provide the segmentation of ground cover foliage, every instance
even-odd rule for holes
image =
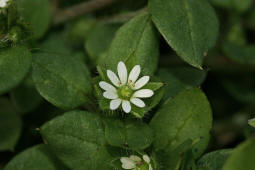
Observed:
[[[255,3],[251,0],[127,0],[0,0],[0,170],[120,170],[124,169],[141,170],[255,170],[255,142],[254,138],[255,114]]]

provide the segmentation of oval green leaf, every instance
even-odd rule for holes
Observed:
[[[252,139],[245,142],[240,145],[235,149],[234,150],[232,154],[228,159],[226,163],[223,168],[223,170],[255,170],[255,165],[254,167],[255,159],[255,141]]]
[[[38,39],[42,37],[44,35],[48,28],[50,24],[51,11],[50,6],[49,0],[18,0],[17,3],[18,10],[19,14],[28,24],[32,32],[32,36],[34,39]]]
[[[32,76],[37,89],[42,96],[48,101],[58,107],[65,109],[69,109],[77,107],[89,101],[88,99],[92,89],[90,76],[89,71],[84,63],[74,57],[69,56],[65,55],[61,55],[54,53],[38,53],[34,55],[33,65],[32,63],[33,69]]]
[[[6,49],[0,51],[0,81],[0,94],[2,94],[8,91],[16,86],[21,82],[28,72],[30,68],[31,64],[31,53],[26,47],[20,46],[10,48]]]
[[[94,114],[84,111],[74,111],[66,113],[52,120],[43,125],[41,129],[41,133],[46,141],[50,145],[54,152],[66,165],[72,169],[79,170],[112,170],[110,164],[113,159],[106,149],[105,144],[105,136],[103,126],[101,119],[98,115]]]
[[[204,57],[210,48],[214,46],[217,38],[219,26],[217,18],[215,12],[209,3],[205,0],[149,0],[149,9],[152,15],[152,19],[159,31],[163,36],[168,43],[177,53],[183,60],[195,67],[201,68],[203,61]]]
[[[5,170],[65,170],[68,168],[63,167],[61,163],[57,159],[54,154],[51,153],[50,150],[47,145],[40,144],[27,149],[14,157],[6,166],[4,169]]]
[[[106,64],[106,68],[112,69],[114,71],[116,70],[118,62],[122,61],[126,63],[128,68],[132,68],[135,64],[140,64],[144,74],[152,75],[155,71],[157,67],[159,52],[159,46],[158,42],[157,35],[151,21],[150,15],[146,12],[135,17],[131,20],[122,26],[117,32],[111,44],[108,56],[105,59]]]
[[[198,142],[194,145],[193,149],[195,157],[199,157],[206,148],[209,141],[210,136],[209,132],[212,126],[212,114],[209,102],[203,92],[200,89],[194,88],[192,89],[183,91],[173,98],[168,100],[156,114],[151,120],[150,125],[154,130],[155,134],[154,146],[156,150],[163,149],[167,146],[174,149],[187,140],[190,139],[194,142]]]

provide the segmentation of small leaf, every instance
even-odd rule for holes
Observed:
[[[186,140],[190,139],[194,141],[200,140],[194,146],[193,150],[196,158],[200,156],[201,154],[206,148],[210,137],[209,132],[211,128],[212,124],[212,114],[209,102],[203,92],[196,88],[191,89],[183,91],[173,98],[168,100],[156,114],[151,120],[150,125],[154,130],[156,136],[154,142],[154,146],[156,150],[163,149],[169,144],[173,149],[177,147]]]
[[[30,68],[31,64],[31,53],[26,47],[20,46],[10,48],[6,49],[0,51],[0,81],[0,94],[2,94],[8,91],[16,86],[21,82],[28,72]]]
[[[231,149],[226,149],[222,150],[219,150],[209,153],[205,155],[201,158],[200,158],[198,162],[198,166],[200,169],[211,170],[222,170],[222,168],[229,156],[231,155],[232,151]]]
[[[32,80],[32,77],[30,76],[27,78],[26,78],[24,82],[19,86],[12,91],[11,90],[10,97],[11,95],[11,100],[16,110],[20,113],[27,113],[32,111],[38,107],[41,103],[43,100],[43,99],[37,91]]]
[[[89,71],[85,65],[79,60],[73,57],[65,55],[61,55],[53,53],[38,53],[34,55],[33,66],[33,72],[32,76],[37,89],[42,96],[51,103],[58,107],[65,109],[69,109],[77,107],[89,101],[88,99],[92,89],[91,84],[91,79],[89,73]]]
[[[201,85],[205,79],[207,74],[206,71],[199,70],[195,68],[189,67],[175,67],[177,68],[161,69],[158,71],[158,75],[164,83],[165,85],[165,89],[164,100],[168,99],[170,96],[171,98],[173,97],[183,90],[188,89]]]
[[[138,64],[141,65],[142,70],[144,75],[152,75],[155,71],[157,67],[158,58],[159,52],[159,46],[157,36],[154,28],[151,21],[149,13],[142,13],[131,20],[122,26],[117,32],[110,47],[109,54],[105,59],[106,67],[115,71],[117,67],[118,62],[121,61],[125,62],[127,65],[127,67],[131,69],[133,66]]]
[[[215,12],[209,3],[205,0],[149,0],[149,9],[152,15],[152,19],[159,31],[161,33],[168,43],[177,53],[182,59],[193,66],[201,69],[205,55],[209,49],[213,47],[216,41],[218,33],[219,25]]]
[[[225,9],[232,10],[239,12],[244,12],[246,11],[252,6],[253,2],[252,0],[241,0],[243,1],[235,0],[211,0],[212,4],[214,5]]]
[[[224,43],[223,48],[223,50],[227,57],[234,61],[238,63],[245,64],[255,64],[255,55],[254,57],[255,49],[255,45],[241,46],[229,43]]]
[[[248,121],[249,125],[255,127],[255,118],[251,119]]]
[[[96,65],[104,65],[106,54],[109,48],[116,31],[119,27],[119,24],[99,24],[91,31],[87,38],[85,42],[85,47],[91,59],[94,63]]]
[[[54,152],[66,165],[72,169],[79,170],[112,170],[110,164],[113,159],[110,154],[109,154],[105,145],[106,144],[104,131],[103,124],[99,116],[85,111],[73,111],[64,114],[63,116],[59,116],[43,125],[41,129],[41,133]]]
[[[122,121],[118,119],[109,119],[111,118],[104,120],[105,126],[105,134],[107,142],[111,145],[128,149],[138,150],[142,150],[150,146],[153,140],[154,135],[152,129],[146,124],[141,122],[128,120],[126,121]]]
[[[6,166],[4,169],[5,170],[66,170],[67,168],[66,169],[58,159],[52,154],[47,145],[40,144],[27,149],[24,151],[15,156]]]
[[[42,37],[47,30],[49,26],[50,22],[50,5],[49,0],[18,0],[17,2],[18,12],[19,10],[19,15],[27,22],[31,29],[33,34],[32,36],[34,39],[38,39]]]
[[[247,140],[247,141],[241,144],[235,149],[234,149],[232,154],[227,160],[223,168],[223,170],[255,170],[254,161],[255,163],[255,141],[251,139],[252,140]]]
[[[13,107],[8,100],[4,98],[0,98],[0,142],[0,151],[13,150],[20,136],[21,132],[22,125],[22,121],[20,117],[14,112]]]

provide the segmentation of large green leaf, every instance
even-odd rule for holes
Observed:
[[[41,133],[46,141],[51,147],[56,155],[68,166],[72,169],[79,170],[111,170],[110,164],[113,158],[111,156],[107,151],[105,146],[106,142],[104,133],[103,124],[99,116],[85,111],[73,111],[67,113],[48,122],[41,128]]]
[[[47,30],[49,26],[50,22],[50,15],[51,17],[50,10],[50,5],[49,0],[17,0],[17,5],[20,16],[27,22],[32,31],[32,37],[35,39],[41,38]]]
[[[162,149],[169,145],[173,148],[175,148],[186,140],[190,139],[194,141],[198,141],[194,147],[195,157],[199,157],[206,148],[210,137],[209,132],[211,128],[212,124],[212,114],[209,102],[203,92],[200,89],[194,88],[192,89],[183,91],[176,96],[172,99],[169,99],[155,115],[151,120],[150,125],[154,130],[156,136],[154,142],[154,146],[157,150]]]
[[[8,100],[4,98],[0,98],[0,151],[9,150],[14,150],[14,148],[20,136],[21,132],[22,125],[22,121],[20,117],[13,111],[13,107]]]
[[[213,9],[209,3],[205,0],[149,0],[149,9],[152,15],[152,19],[158,29],[168,43],[177,53],[183,60],[196,67],[201,68],[203,61],[204,57],[210,48],[214,45],[217,38],[219,24],[215,13]]]
[[[209,153],[205,155],[200,159],[199,158],[198,164],[199,170],[201,169],[202,170],[222,170],[222,168],[226,161],[229,156],[231,155],[232,151],[231,149],[223,149],[225,150],[220,150]]]
[[[0,51],[0,81],[0,94],[2,94],[8,91],[18,85],[23,79],[29,70],[31,63],[31,53],[26,47],[20,46],[10,48],[6,49]]]
[[[206,71],[199,70],[195,68],[189,67],[175,67],[177,68],[161,69],[158,71],[158,75],[165,84],[165,90],[164,99],[168,99],[169,97],[173,97],[177,95],[180,91],[187,89],[188,89],[201,85],[205,79],[207,74]]]
[[[34,55],[33,65],[33,79],[37,89],[42,96],[51,103],[61,108],[67,109],[74,108],[83,104],[89,101],[88,98],[91,92],[92,87],[91,86],[91,82],[90,78],[89,71],[85,65],[81,61],[74,57],[65,55],[61,55],[53,53],[38,53]]]
[[[125,121],[122,121],[118,119],[109,119],[111,118],[104,120],[105,126],[105,133],[106,139],[109,144],[113,146],[122,147],[127,149],[140,150],[144,149],[150,146],[154,138],[154,135],[152,130],[147,124],[143,123],[140,121],[133,121],[129,120]]]
[[[235,149],[234,150],[232,154],[227,160],[226,164],[224,165],[223,170],[255,170],[255,165],[254,167],[255,159],[255,141],[252,139],[245,142],[240,145]]]
[[[150,15],[147,13],[142,13],[131,20],[125,24],[118,30],[112,43],[108,55],[105,59],[106,64],[107,68],[111,69],[114,71],[116,70],[118,62],[121,61],[125,62],[130,69],[137,64],[141,65],[142,70],[144,74],[148,74],[150,75],[154,73],[157,67],[158,58],[159,52],[158,41],[156,33],[151,21]]]
[[[52,154],[47,145],[40,144],[27,149],[14,157],[6,166],[4,169],[5,170],[65,170],[68,168],[63,167],[63,165],[57,159],[54,154]]]

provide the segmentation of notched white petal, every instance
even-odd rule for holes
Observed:
[[[141,65],[137,65],[133,67],[129,74],[128,81],[130,83],[135,83],[135,82],[138,78],[140,74],[141,69],[140,66]]]
[[[123,108],[124,112],[129,113],[131,110],[131,105],[129,101],[125,100],[123,100],[122,103],[122,110]]]
[[[134,88],[132,88],[136,90],[141,88],[149,82],[150,77],[148,76],[144,76],[140,78],[135,84]]]
[[[121,103],[121,99],[117,98],[118,99],[111,100],[110,104],[110,108],[111,110],[115,110],[119,107]]]
[[[107,75],[111,82],[117,87],[121,86],[120,85],[120,81],[116,74],[112,71],[111,70],[107,70]]]
[[[107,91],[111,91],[116,92],[116,88],[110,84],[104,81],[100,81],[99,84],[99,85],[103,90]]]
[[[141,99],[137,98],[132,98],[130,99],[131,103],[132,103],[137,106],[141,108],[145,107],[145,104]]]
[[[108,99],[117,99],[118,97],[117,93],[110,91],[105,91],[103,94],[104,97]]]
[[[122,85],[125,85],[127,82],[127,69],[125,64],[121,61],[120,63],[119,61],[117,68],[119,77]]]
[[[122,168],[125,169],[132,169],[136,167],[135,162],[130,159],[131,158],[126,157],[122,157],[120,160],[122,164]]]
[[[146,98],[151,97],[154,93],[152,90],[148,89],[142,89],[137,91],[133,94],[132,98]]]
[[[143,155],[143,160],[147,163],[149,164],[150,163],[150,159],[148,155]]]
[[[131,155],[130,158],[132,160],[136,162],[142,161],[141,158],[135,155]]]

